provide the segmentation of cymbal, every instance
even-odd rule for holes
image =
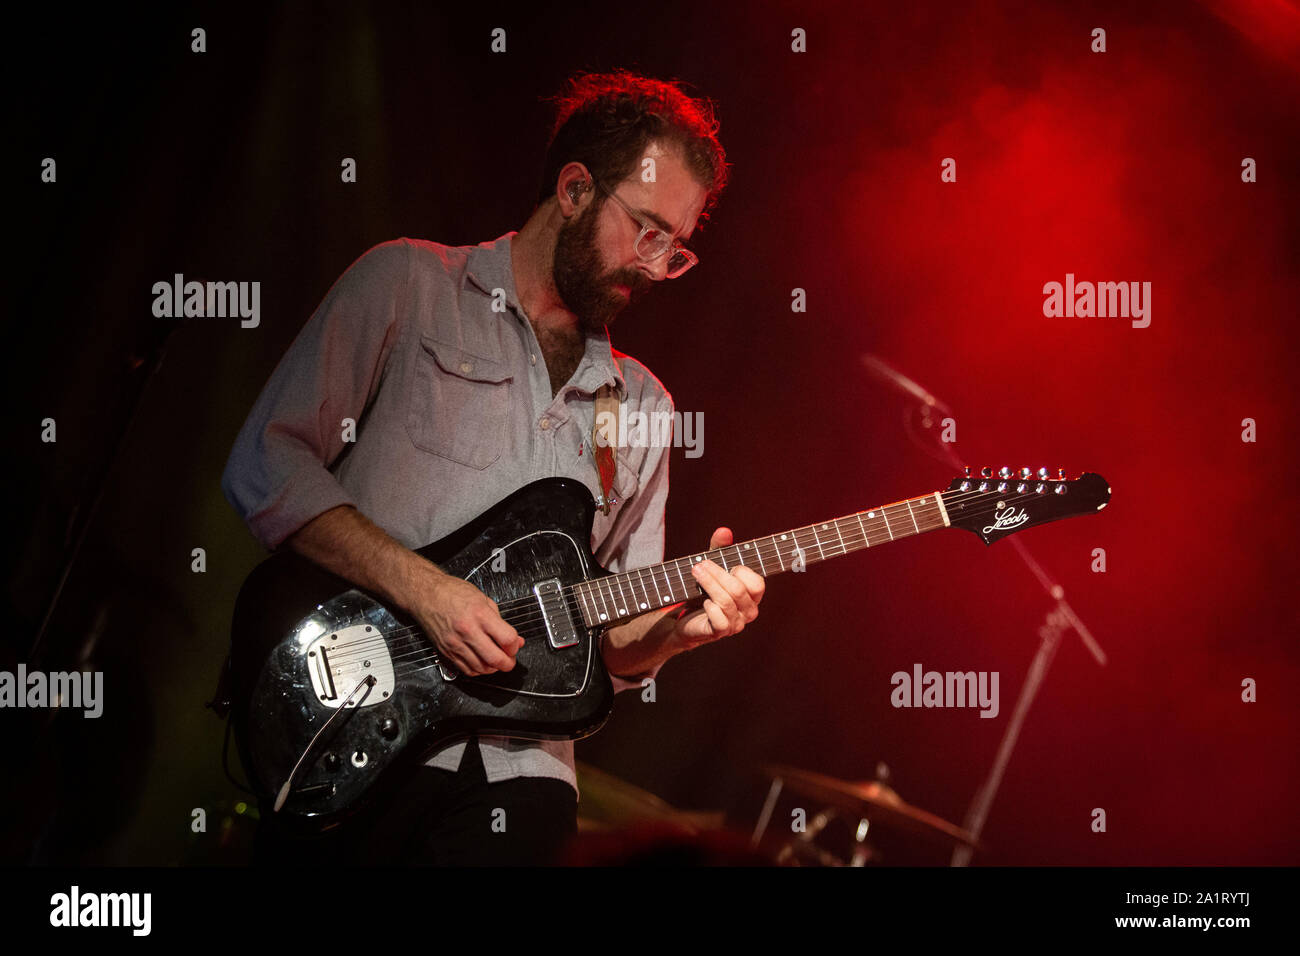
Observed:
[[[767,765],[763,770],[770,778],[779,779],[793,791],[816,799],[860,818],[864,817],[874,823],[890,824],[922,834],[976,847],[980,846],[979,841],[967,831],[934,815],[907,804],[891,787],[876,781],[855,783],[785,765]]]
[[[673,807],[654,794],[617,777],[583,762],[577,762],[576,767],[580,792],[578,821],[580,831],[602,830],[651,821],[671,824],[690,834],[721,827],[725,814],[721,812],[685,811]]]

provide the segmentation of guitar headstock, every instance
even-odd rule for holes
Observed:
[[[1064,518],[1094,513],[1104,508],[1110,500],[1111,490],[1105,479],[1094,473],[1085,473],[1074,479],[1065,479],[1063,469],[1058,469],[1057,477],[1049,477],[1047,468],[1013,470],[1005,466],[995,471],[988,467],[981,469],[980,474],[972,476],[968,466],[966,476],[955,479],[941,495],[951,526],[971,531],[988,545],[1020,530]]]

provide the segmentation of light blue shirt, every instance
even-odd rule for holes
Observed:
[[[306,523],[336,506],[351,505],[412,550],[444,537],[528,482],[561,475],[583,481],[596,497],[602,490],[588,441],[594,418],[594,393],[601,385],[614,385],[625,414],[673,415],[672,397],[645,365],[620,352],[621,373],[606,333],[587,338],[583,357],[569,382],[554,397],[541,348],[516,293],[511,260],[513,232],[477,246],[452,247],[403,237],[368,250],[338,279],[277,366],[237,437],[222,479],[223,492],[260,542],[272,551]],[[615,573],[662,562],[670,448],[662,441],[617,448],[616,500],[607,517],[597,509],[590,547],[600,563]],[[561,778],[577,788],[572,742],[481,737],[480,748],[488,782],[524,776]],[[431,755],[429,766],[458,770],[465,747],[463,740]],[[633,687],[659,668],[628,681],[613,678],[616,691]],[[344,441],[347,418],[355,422],[355,441]]]

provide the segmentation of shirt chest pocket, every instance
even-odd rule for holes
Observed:
[[[410,406],[406,426],[410,439],[418,448],[475,469],[485,469],[501,457],[507,441],[510,405],[511,374],[505,363],[473,354],[454,344],[440,341],[424,334],[415,358]]]

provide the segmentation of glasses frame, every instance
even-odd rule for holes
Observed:
[[[631,208],[611,190],[593,176],[592,180],[602,192],[615,201],[641,228],[634,245],[635,252],[642,261],[651,262],[668,253],[681,254],[686,264],[675,273],[667,263],[665,277],[669,279],[678,278],[700,262],[698,256],[681,244],[681,242],[657,224],[643,217]],[[647,233],[653,231],[669,237],[668,245],[658,252],[648,254],[642,250],[642,243]],[[672,261],[671,255],[668,262]]]

